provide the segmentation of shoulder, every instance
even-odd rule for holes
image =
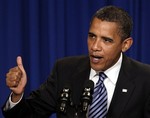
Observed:
[[[144,68],[150,70],[150,65],[136,60],[134,59],[128,58],[130,59],[130,63],[135,67],[140,68],[138,69],[143,69]]]
[[[65,68],[72,68],[81,67],[86,66],[84,67],[90,66],[90,64],[89,57],[86,55],[82,55],[78,56],[71,56],[62,58],[57,60],[55,64],[55,68],[56,67],[62,68],[60,67]]]
[[[70,64],[77,63],[75,64],[80,63],[87,61],[89,61],[89,57],[86,55],[81,55],[79,56],[71,56],[62,58],[57,60],[56,63],[63,64]]]
[[[123,66],[124,65],[130,69],[132,71],[136,72],[138,75],[138,73],[142,73],[150,75],[150,65],[136,60],[128,57],[126,56],[124,56],[123,60],[124,58],[124,60],[123,64],[124,62]]]
[[[133,81],[132,82],[137,84],[138,88],[142,88],[144,86],[148,88],[149,88],[150,84],[150,65],[148,64],[146,64],[131,58],[126,56],[124,56],[123,59],[121,68],[120,73],[122,79],[122,77],[128,79],[129,81]]]

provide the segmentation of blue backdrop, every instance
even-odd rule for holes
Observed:
[[[0,0],[0,105],[2,106],[10,93],[9,89],[5,86],[5,75],[10,68],[16,66],[16,58],[18,55],[22,55],[24,66],[28,75],[28,83],[26,89],[26,95],[28,95],[30,91],[35,90],[47,77],[50,72],[53,65],[57,58],[61,58],[67,56],[74,55],[87,54],[87,36],[90,19],[95,11],[102,7],[106,5],[116,5],[125,9],[132,16],[134,23],[133,31],[132,36],[134,40],[134,44],[131,49],[126,54],[142,62],[150,64],[150,30],[149,32],[150,24],[150,0]],[[1,111],[0,113],[0,118],[3,118]],[[53,118],[56,116],[52,116]]]

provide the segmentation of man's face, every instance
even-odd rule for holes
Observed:
[[[99,71],[104,71],[106,70],[115,64],[118,60],[122,51],[122,49],[124,45],[118,33],[118,27],[116,23],[114,22],[110,22],[99,20],[101,19],[94,18],[92,22],[89,30],[88,39],[88,46],[90,61],[91,66],[94,70]]]

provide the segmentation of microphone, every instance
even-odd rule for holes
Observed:
[[[82,111],[85,112],[87,111],[89,104],[91,104],[92,100],[92,96],[94,88],[94,82],[91,80],[87,80],[84,85],[84,87],[82,97],[82,104],[81,102],[82,106]]]
[[[62,90],[60,96],[60,104],[59,108],[60,112],[65,113],[67,112],[67,108],[69,103],[70,103],[70,95],[71,91],[69,86],[65,86]]]

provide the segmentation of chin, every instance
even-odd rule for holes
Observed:
[[[96,71],[103,71],[104,70],[103,67],[91,64],[91,68]]]

